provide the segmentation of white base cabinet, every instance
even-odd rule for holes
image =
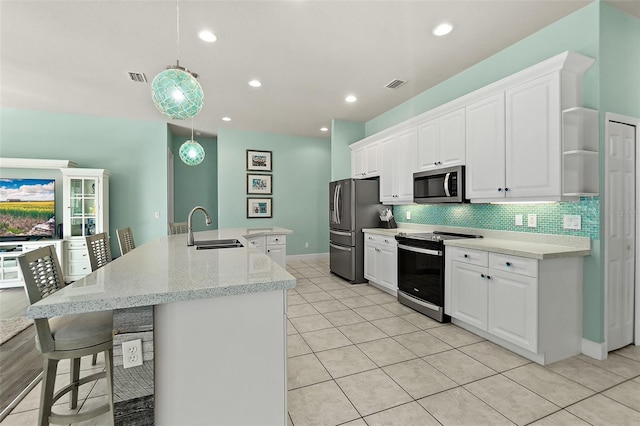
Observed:
[[[20,287],[24,285],[17,259],[20,255],[48,245],[54,245],[60,266],[64,264],[64,254],[62,248],[62,240],[39,240],[37,241],[8,241],[0,242],[0,249],[17,246],[13,251],[0,251],[0,289],[5,288]]]
[[[364,236],[365,242],[364,271],[364,276],[373,284],[385,291],[393,295],[397,295],[397,243],[394,237],[383,236],[375,234],[365,233]]]
[[[281,267],[286,269],[286,235],[262,235],[264,236],[246,237],[247,241],[251,246],[256,248],[264,253],[281,266]]]
[[[446,246],[445,293],[445,313],[451,316],[454,323],[543,365],[580,353],[582,336],[582,257],[569,257],[541,260]]]

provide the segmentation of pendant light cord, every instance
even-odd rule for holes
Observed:
[[[177,64],[179,68],[180,45],[180,27],[179,22],[180,24],[179,5],[179,0],[176,0],[176,14],[177,18],[176,22],[177,30]]]

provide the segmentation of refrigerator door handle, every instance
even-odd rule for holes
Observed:
[[[334,191],[332,195],[333,197],[330,208],[331,218],[331,223],[336,223],[336,196],[337,186],[333,187]]]
[[[336,245],[332,243],[330,243],[330,247],[331,247],[338,250],[347,251],[351,252],[352,250],[352,248],[350,247],[343,247]]]
[[[344,236],[351,236],[351,234],[350,232],[346,232],[330,230],[330,234],[334,234]]]
[[[341,194],[341,184],[338,184],[336,188],[336,202],[335,206],[336,210],[336,222],[337,224],[341,224],[340,202]]]

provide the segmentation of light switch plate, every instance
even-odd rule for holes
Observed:
[[[516,214],[515,217],[515,225],[518,226],[523,226],[523,215],[521,214]]]
[[[412,211],[408,210],[406,212],[406,219],[409,220],[411,219],[411,212]]]
[[[537,215],[535,214],[528,214],[528,227],[537,227]]]
[[[580,230],[581,228],[581,216],[579,215],[564,215],[563,218],[563,228],[565,229],[576,230]]]

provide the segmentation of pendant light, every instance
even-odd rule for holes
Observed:
[[[179,155],[182,161],[186,164],[192,166],[198,165],[204,160],[205,154],[204,148],[193,138],[193,123],[192,121],[191,135],[191,139],[184,142],[181,146],[179,150]]]
[[[177,18],[177,54],[178,58],[175,66],[169,66],[155,77],[152,82],[152,98],[155,105],[159,111],[173,119],[178,119],[182,120],[195,117],[202,109],[204,96],[202,88],[196,78],[198,75],[179,65],[179,4],[176,0]]]

